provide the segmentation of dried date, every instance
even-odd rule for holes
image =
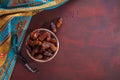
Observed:
[[[51,38],[49,42],[53,43],[54,44],[58,43],[56,42],[58,41],[54,38]]]
[[[41,41],[37,40],[33,41],[33,44],[36,45],[40,46],[42,43]]]
[[[47,36],[47,41],[50,41],[51,40],[51,36],[50,32]]]
[[[42,54],[45,56],[49,56],[49,57],[53,56],[53,54],[47,51]]]
[[[29,44],[27,45],[31,45],[27,47],[31,47],[27,50],[29,50],[31,55],[36,59],[42,60],[46,60],[52,57],[57,49],[56,43],[57,45],[57,40],[55,38],[50,32],[44,31],[40,32],[36,31],[36,32],[31,33],[29,38],[28,39],[27,43]],[[55,24],[54,27],[56,27]],[[54,32],[56,32],[55,30]]]
[[[43,42],[42,47],[43,50],[48,49],[51,45],[51,43],[47,42]]]
[[[49,34],[49,32],[45,32],[41,35],[40,35],[38,39],[41,41],[45,40]]]
[[[61,18],[59,18],[56,23],[57,28],[60,28],[61,27],[63,23],[63,19]]]
[[[41,54],[36,54],[34,57],[37,59],[42,59],[43,57],[43,55]]]
[[[56,23],[51,22],[51,26],[50,26],[52,31],[55,33],[57,32],[57,28],[55,24]]]
[[[55,52],[57,49],[57,47],[53,44],[52,43],[50,47],[51,49],[51,50]]]
[[[36,32],[32,32],[30,35],[30,37],[32,40],[36,40],[38,38],[39,34],[39,32],[38,31],[34,31]]]
[[[34,40],[33,42],[30,38],[28,41],[28,43],[30,46],[34,46]]]

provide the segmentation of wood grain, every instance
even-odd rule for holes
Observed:
[[[60,41],[60,49],[58,55],[51,61],[47,63],[38,63],[31,60],[28,56],[25,51],[25,47],[23,45],[22,53],[27,59],[29,62],[31,66],[39,68],[40,72],[36,74],[31,73],[23,67],[19,60],[18,60],[13,73],[11,80],[120,80],[120,28],[120,1],[118,0],[71,0],[70,2],[65,5],[53,10],[47,11],[42,12],[34,16],[32,20],[29,28],[27,32],[26,36],[33,30],[37,28],[44,27],[50,27],[47,25],[41,26],[45,23],[48,23],[53,19],[57,17],[63,17],[64,21],[63,25],[57,34],[58,37]]]

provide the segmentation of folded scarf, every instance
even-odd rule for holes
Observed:
[[[18,40],[17,46],[20,48],[17,50],[20,50],[22,42],[23,39],[28,26],[32,17],[32,16],[41,11],[46,10],[52,9],[57,7],[63,4],[69,0],[0,0],[0,80],[6,80],[10,79],[10,76],[14,67],[16,60],[16,55],[13,50],[12,47],[14,46],[11,46],[11,42],[12,34],[15,33],[17,34],[19,39]]]

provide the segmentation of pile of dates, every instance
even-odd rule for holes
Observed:
[[[30,35],[30,36],[27,40],[27,47],[29,52],[35,59],[42,60],[48,60],[49,59],[54,55],[58,48],[57,44],[57,40],[56,39],[54,35],[53,37],[53,33],[52,35],[49,31],[43,30],[38,30],[40,29],[33,31]],[[62,26],[63,20],[62,18],[58,18],[56,22],[50,22],[50,30],[55,33],[56,33],[58,29]]]
[[[30,54],[36,59],[43,60],[47,60],[52,57],[55,53],[57,49],[57,41],[55,37],[49,32],[44,30],[40,31],[42,30],[37,30],[33,32],[30,34],[30,36],[27,41],[27,49],[28,49]]]

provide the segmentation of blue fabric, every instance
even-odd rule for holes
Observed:
[[[16,33],[16,32],[18,33],[19,37],[18,44],[17,45],[21,47],[21,43],[23,39],[27,28],[30,22],[31,18],[32,17],[15,17],[15,18],[10,21],[12,22],[9,22],[7,26],[5,27],[7,27],[11,30],[10,33],[13,34],[11,33]],[[6,61],[3,66],[7,64],[7,66],[5,66],[6,70],[5,69],[4,73],[0,79],[1,80],[8,80],[10,76],[12,71],[13,71],[14,66],[16,62],[16,59],[17,57],[12,48],[10,48],[9,53],[8,53]],[[27,20],[25,21],[27,21],[25,25],[24,26],[23,30],[20,32],[18,32],[16,31],[18,30],[16,26],[14,25],[19,24],[19,22]],[[21,18],[21,21],[20,20]],[[20,33],[22,34],[19,34]]]
[[[18,43],[17,45],[21,48],[22,41],[24,38],[24,36],[29,24],[32,17],[33,16],[26,17],[22,17],[22,16],[20,17],[16,17],[11,20],[5,27],[1,32],[0,30],[0,36],[3,36],[1,37],[0,38],[0,42],[2,42],[6,37],[6,35],[7,37],[10,32],[10,34],[17,33],[18,35]],[[3,9],[8,9],[22,7],[26,7],[24,8],[29,7],[38,6],[46,4],[54,0],[47,0],[47,2],[44,2],[44,0],[21,0],[22,1],[24,2],[18,2],[20,3],[16,2],[20,0],[18,0],[0,0],[0,10]],[[12,49],[11,47],[9,50],[9,53],[8,53],[6,61],[3,66],[5,66],[5,70],[3,74],[2,73],[2,77],[0,77],[0,80],[9,80],[11,74],[14,68],[16,62],[16,58],[17,58],[15,54]],[[64,2],[60,4],[55,6],[51,6],[48,8],[44,8],[41,10],[46,10],[53,9],[57,7],[62,5],[63,4],[69,0],[64,0]],[[28,6],[31,4],[36,4],[32,6]],[[18,25],[22,24],[23,25],[22,27]],[[0,67],[0,70],[4,68],[2,67]],[[35,3],[40,3],[38,4]],[[7,63],[7,67],[6,65]],[[20,29],[22,30],[19,30]]]
[[[14,66],[16,62],[16,59],[17,57],[12,48],[10,48],[8,55],[6,60],[5,65],[7,64],[9,66],[6,66],[6,69],[0,80],[8,80],[10,76],[12,71],[13,71]],[[24,20],[22,21],[26,20],[27,20],[27,21],[23,29],[23,31],[19,32],[23,34],[19,35],[18,45],[17,43],[17,45],[21,47],[21,41],[23,40],[24,36],[24,35],[29,24],[31,19],[31,17],[17,17],[13,19],[7,26],[7,27],[11,28],[11,32],[13,32],[11,34],[16,32],[17,30],[16,26],[14,25],[18,24],[20,19]],[[17,23],[17,21],[18,21],[18,22]]]

